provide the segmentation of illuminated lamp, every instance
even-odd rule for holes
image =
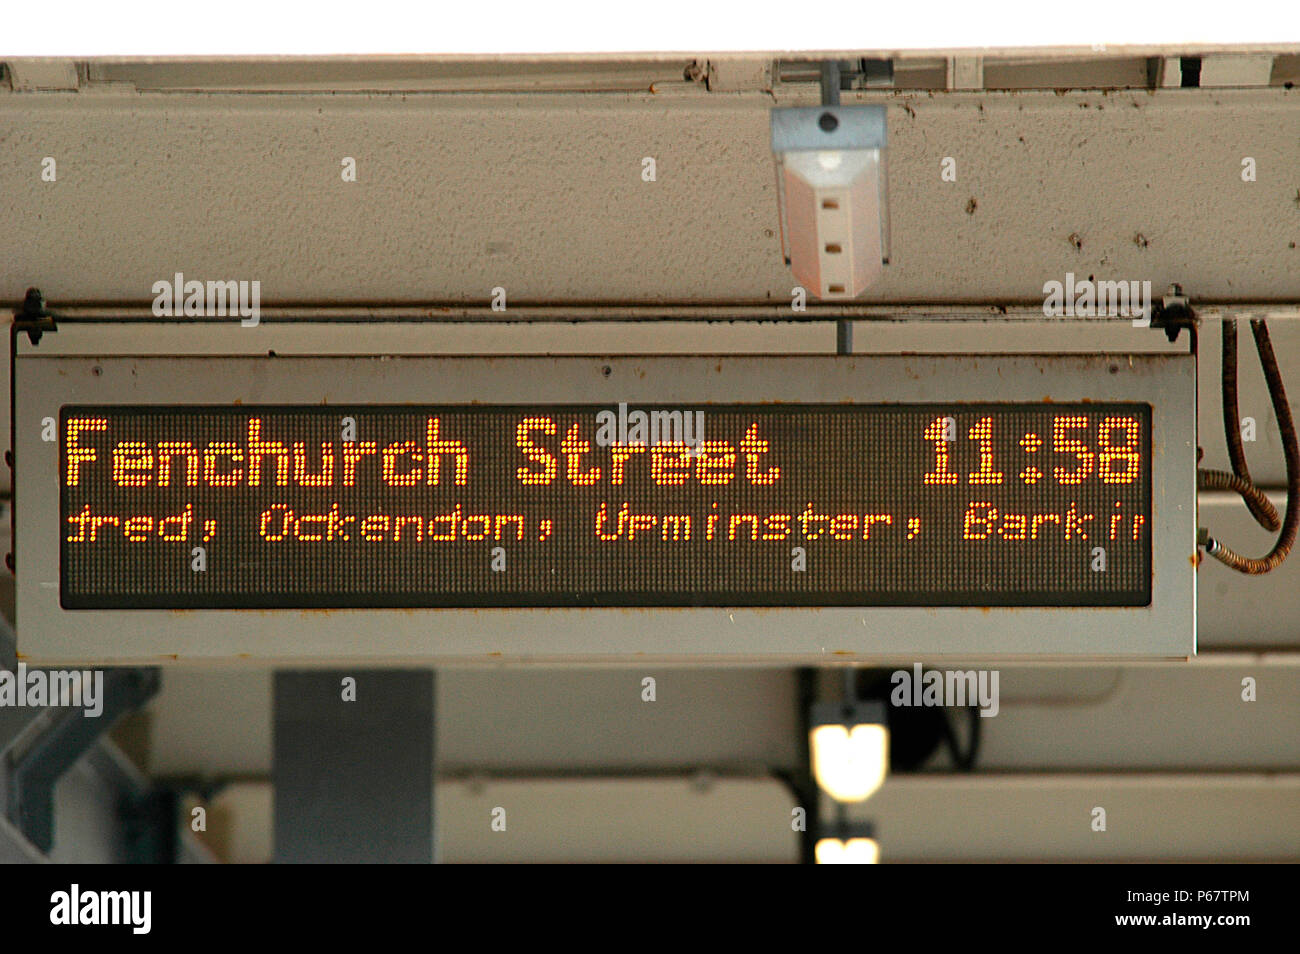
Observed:
[[[878,701],[861,702],[850,698],[843,702],[812,705],[810,731],[810,744],[813,775],[821,788],[838,802],[862,802],[883,785],[888,763],[888,732],[885,722],[885,705]]]
[[[853,826],[861,831],[841,831],[831,835],[824,835],[817,840],[815,848],[816,864],[879,864],[880,849],[870,826]]]

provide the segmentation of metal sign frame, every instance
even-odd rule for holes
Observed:
[[[1185,657],[1195,654],[1196,586],[1196,364],[1193,355],[1124,355],[552,357],[308,356],[87,356],[17,338],[14,359],[16,618],[20,652],[33,662],[156,663],[247,659],[321,663],[368,661],[417,664],[517,662],[596,663],[636,662],[809,664],[906,658]],[[42,439],[42,422],[66,405],[205,404],[445,404],[472,403],[620,403],[661,407],[697,402],[1144,402],[1152,407],[1152,601],[1144,607],[610,608],[213,610],[65,610],[60,607],[58,445]]]

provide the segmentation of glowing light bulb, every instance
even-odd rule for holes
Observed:
[[[846,841],[835,838],[823,838],[818,840],[815,847],[815,856],[817,864],[875,864],[879,862],[879,845],[874,839],[857,837]]]
[[[814,776],[822,789],[840,802],[859,802],[866,799],[881,787],[885,777],[888,759],[888,732],[883,724],[865,723],[850,726],[842,724],[825,724],[814,726],[810,735]]]

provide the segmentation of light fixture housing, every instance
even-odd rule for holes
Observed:
[[[830,106],[775,109],[771,111],[771,144],[777,163],[782,249],[795,277],[810,295],[823,299],[854,299],[879,278],[889,255],[889,239],[886,164],[886,114],[884,106]]]

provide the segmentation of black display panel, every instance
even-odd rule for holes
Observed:
[[[391,607],[1140,606],[1151,603],[1151,408],[1145,404],[990,403],[986,404],[708,404],[668,407],[583,405],[309,406],[67,406],[60,417],[61,603],[67,609]]]

